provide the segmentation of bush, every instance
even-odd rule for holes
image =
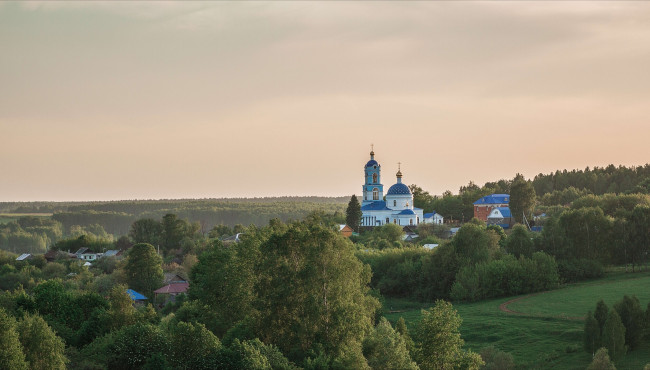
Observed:
[[[472,266],[463,267],[456,276],[456,280],[452,287],[451,296],[454,300],[474,301],[489,298],[522,294],[551,289],[557,286],[559,281],[557,270],[557,265],[552,257],[542,252],[536,252],[530,259],[522,256],[518,260],[510,254],[499,260],[478,263]]]
[[[586,259],[565,259],[557,261],[559,275],[562,282],[568,283],[582,281],[582,280],[593,279],[601,277],[604,275],[604,269],[602,264],[596,260]]]

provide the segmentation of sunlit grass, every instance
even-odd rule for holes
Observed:
[[[505,298],[475,303],[458,303],[454,304],[462,318],[461,334],[466,343],[466,347],[476,351],[491,345],[512,354],[520,368],[551,369],[585,369],[591,361],[591,356],[582,349],[583,320],[566,318],[584,316],[588,310],[593,310],[597,301],[602,298],[610,307],[625,295],[635,295],[639,298],[644,309],[650,299],[650,273],[631,274],[611,274],[604,278],[585,283],[571,285],[557,290],[538,295],[526,296],[521,300],[508,306],[511,310],[522,312],[523,315],[507,314],[499,310],[499,305],[515,297]],[[432,303],[426,304],[398,299],[386,299],[385,306],[386,317],[393,323],[400,317],[404,317],[410,329],[420,317],[420,309],[430,307]],[[645,364],[650,362],[650,343],[646,341],[641,348],[629,353],[616,363],[617,369],[642,369]],[[389,313],[391,308],[395,311],[404,311]]]

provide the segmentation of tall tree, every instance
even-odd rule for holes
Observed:
[[[352,228],[356,232],[358,232],[362,216],[361,206],[357,199],[356,195],[352,195],[347,207],[346,212],[346,224]]]
[[[625,345],[625,328],[621,321],[620,317],[616,311],[613,309],[609,311],[608,316],[603,329],[602,338],[602,343],[604,347],[606,347],[610,354],[612,359],[615,361],[625,354],[627,349]]]
[[[124,269],[126,276],[127,282],[130,288],[151,298],[154,290],[162,286],[164,277],[162,267],[162,259],[157,253],[153,245],[145,243],[137,243],[129,251],[126,263]]]
[[[10,316],[0,307],[0,369],[6,369],[11,370],[18,369],[20,370],[27,369],[27,363],[25,362],[25,358],[16,328],[16,324],[14,318]]]
[[[354,253],[355,248],[349,240],[325,225],[306,221],[290,224],[286,230],[279,230],[260,246],[261,255],[258,270],[260,280],[256,288],[258,299],[256,303],[259,314],[258,332],[263,342],[275,344],[286,353],[305,354],[310,348],[321,347],[326,355],[335,358],[358,359],[364,362],[361,350],[361,340],[370,331],[375,313],[379,306],[378,300],[370,295],[369,285],[371,274],[370,267],[361,263]],[[346,362],[346,367],[362,364]]]
[[[186,223],[184,220],[178,219],[177,215],[173,214],[166,214],[162,220],[162,230],[161,243],[164,250],[167,251],[170,249],[180,247],[180,243],[182,239],[186,236]]]
[[[434,199],[429,193],[421,188],[415,184],[408,185],[413,197],[413,205],[416,207],[425,209],[425,211],[429,211],[428,206],[429,208],[431,203]]]
[[[645,321],[644,312],[637,297],[632,295],[632,297],[625,295],[622,300],[616,303],[613,307],[618,313],[625,328],[625,341],[631,350],[639,346],[644,332]]]
[[[162,232],[162,225],[160,222],[150,218],[145,218],[137,220],[132,224],[129,232],[129,236],[134,243],[148,243],[154,245],[159,245]]]
[[[646,206],[636,206],[629,217],[626,229],[627,233],[627,239],[629,246],[629,259],[632,263],[632,267],[634,272],[634,266],[646,262],[647,254],[650,248],[650,207]]]
[[[415,337],[417,362],[421,369],[445,369],[460,368],[477,369],[484,364],[479,354],[463,350],[464,341],[461,337],[459,330],[462,320],[451,303],[439,299],[430,310],[422,310],[422,317],[417,327]]]
[[[64,354],[65,345],[62,339],[58,337],[43,319],[38,315],[28,315],[18,322],[17,327],[20,339],[26,359],[29,363],[30,369],[38,370],[59,369],[65,369],[67,360]]]
[[[513,180],[511,187],[509,205],[512,214],[516,222],[523,223],[523,216],[524,214],[529,221],[532,217],[532,212],[535,204],[536,198],[535,190],[531,182],[526,180],[521,174],[517,174]]]
[[[594,356],[596,351],[601,345],[601,333],[598,321],[594,317],[590,310],[586,317],[583,336],[584,342],[584,347],[586,351]]]
[[[602,332],[608,315],[609,309],[605,302],[602,299],[597,302],[596,308],[594,312],[594,317],[598,323],[599,329],[599,333],[602,339]]]
[[[200,256],[198,261],[192,269],[190,276],[191,284],[189,290],[189,296],[212,308],[217,317],[216,329],[215,334],[222,336],[234,325],[253,312],[254,287],[258,279],[257,275],[254,270],[259,256],[259,246],[264,236],[251,229],[239,243],[230,244],[226,249],[219,241],[213,242],[212,246]]]

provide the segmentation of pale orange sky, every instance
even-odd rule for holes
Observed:
[[[608,165],[642,165],[648,162],[650,126],[650,2],[447,1],[415,2],[343,2],[337,1],[209,2],[72,2],[0,3],[0,201],[55,200],[91,200],[314,195],[341,196],[360,192],[371,142],[382,166],[382,183],[393,185],[398,162],[402,162],[405,184],[415,183],[434,194],[457,189],[472,180],[479,184],[522,173],[527,177],[550,171]]]

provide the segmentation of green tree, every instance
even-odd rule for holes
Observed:
[[[27,363],[25,362],[25,358],[16,328],[15,320],[4,311],[4,309],[0,308],[0,369],[14,370],[17,369],[27,369]]]
[[[509,205],[512,214],[516,222],[523,223],[523,216],[524,214],[528,220],[532,219],[532,212],[535,205],[536,195],[532,182],[526,181],[522,174],[517,174],[513,180],[511,187]]]
[[[606,216],[600,207],[588,207],[576,209],[568,210],[562,213],[559,219],[560,232],[563,233],[566,244],[564,248],[568,251],[567,257],[574,258],[598,259],[604,257],[608,246],[612,241],[612,226],[613,222],[611,218]]]
[[[434,199],[429,193],[418,186],[412,183],[409,187],[413,196],[413,203],[414,207],[426,209]]]
[[[586,317],[583,336],[584,342],[584,347],[586,351],[594,356],[595,352],[601,345],[601,331],[598,322],[594,317],[590,310]]]
[[[220,225],[215,225],[210,231],[207,235],[211,238],[218,238],[224,236],[232,235],[232,229],[226,225],[222,224],[218,224]]]
[[[459,368],[478,369],[484,363],[479,355],[470,351],[463,351],[464,342],[459,331],[462,320],[451,303],[438,299],[433,307],[428,310],[422,310],[422,317],[417,327],[415,338],[416,348],[416,359],[421,369],[446,369]]]
[[[630,215],[626,229],[627,233],[627,239],[629,246],[629,254],[628,258],[632,263],[633,272],[635,264],[638,265],[645,261],[648,252],[650,248],[650,207],[646,206],[636,206]]]
[[[152,299],[153,291],[162,285],[164,277],[162,267],[162,258],[157,254],[153,245],[145,243],[137,243],[129,251],[124,270],[129,287],[134,290],[148,297]]]
[[[218,368],[218,357],[221,344],[218,338],[201,324],[195,323],[177,322],[170,326],[169,331],[171,354],[169,361],[176,369],[209,369]]]
[[[64,354],[65,345],[62,339],[55,334],[45,321],[39,315],[27,315],[18,322],[17,328],[19,332],[20,341],[23,347],[25,358],[29,363],[30,369],[42,370],[55,369],[66,369],[67,358]]]
[[[149,360],[151,356],[157,353],[168,353],[169,349],[169,343],[164,333],[158,327],[144,323],[139,323],[125,327],[114,333],[114,342],[108,346],[109,355],[107,364],[109,368],[124,369],[138,369],[144,366]]]
[[[368,365],[373,369],[417,369],[418,367],[416,363],[412,361],[404,337],[394,330],[386,318],[382,317],[379,323],[364,341],[363,346],[364,355],[368,362]]]
[[[645,323],[644,312],[637,297],[635,296],[630,297],[625,295],[622,300],[616,303],[613,307],[618,313],[625,328],[625,342],[629,347],[630,351],[636,348],[641,344],[642,336],[643,336]]]
[[[622,323],[620,317],[616,311],[613,309],[609,311],[603,330],[601,338],[603,346],[608,350],[611,357],[615,362],[617,360],[626,353],[627,349],[625,345],[625,328]]]
[[[358,232],[362,216],[361,206],[357,199],[356,195],[353,194],[350,200],[346,209],[346,224],[352,228],[356,232]]]
[[[526,226],[520,224],[516,224],[513,228],[511,234],[507,238],[505,243],[506,251],[514,255],[518,258],[521,256],[524,256],[529,258],[532,256],[534,247],[533,242]]]
[[[191,283],[188,294],[190,298],[198,300],[203,304],[210,306],[218,319],[214,329],[217,335],[222,336],[236,323],[253,313],[254,287],[258,279],[254,269],[259,257],[259,246],[264,236],[252,230],[238,242],[225,247],[217,240],[201,255],[191,271],[190,277]]]
[[[599,333],[602,339],[602,332],[608,315],[609,309],[605,302],[602,299],[597,302],[596,308],[594,312],[594,317],[598,323],[599,329]]]
[[[162,247],[166,252],[174,248],[179,248],[181,240],[187,235],[187,231],[188,225],[186,221],[180,219],[174,214],[166,214],[162,220],[162,228],[161,243]]]
[[[137,311],[133,306],[133,302],[132,300],[126,291],[127,287],[124,285],[115,285],[110,291],[108,296],[109,306],[108,316],[110,317],[111,329],[116,329],[121,327],[130,325],[135,323],[136,319]]]
[[[355,248],[349,240],[325,225],[306,221],[291,223],[286,230],[280,230],[260,245],[261,256],[258,271],[260,280],[256,287],[258,299],[256,304],[260,318],[257,332],[265,343],[275,344],[286,353],[294,352],[299,357],[315,346],[321,346],[326,354],[333,357],[363,359],[361,352],[361,340],[371,329],[375,312],[379,307],[378,300],[370,295],[369,285],[371,274],[370,267],[361,263],[354,254]]]
[[[608,354],[608,350],[605,347],[598,349],[593,358],[593,360],[587,368],[587,370],[617,370],[610,358]]]
[[[140,219],[135,221],[130,227],[129,236],[134,243],[146,243],[154,245],[159,245],[162,232],[162,225],[160,222],[150,218],[146,218],[144,219]]]
[[[469,265],[479,262],[485,262],[490,260],[499,250],[499,236],[493,231],[489,230],[483,225],[478,225],[470,222],[463,225],[456,234],[452,240],[457,254],[462,264]]]
[[[415,346],[413,340],[410,335],[404,319],[403,317],[400,317],[396,323],[395,327],[395,331],[397,332],[403,337],[406,344],[407,349],[409,353],[410,354],[414,353]]]

